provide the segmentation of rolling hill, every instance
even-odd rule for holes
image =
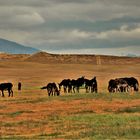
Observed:
[[[42,63],[63,63],[72,64],[70,63],[75,64],[95,64],[99,65],[106,64],[104,65],[109,64],[119,64],[117,65],[122,64],[140,64],[140,57],[125,57],[115,56],[99,55],[83,55],[85,54],[81,55],[77,54],[78,55],[74,54],[61,54],[63,55],[57,54],[52,54],[44,52],[39,52],[34,54],[33,54],[26,58],[26,61]]]
[[[0,52],[8,53],[13,54],[30,54],[38,52],[40,50],[31,47],[27,47],[23,45],[19,44],[15,42],[3,39],[0,38]]]
[[[103,65],[120,65],[131,64],[129,65],[136,64],[140,64],[140,57],[122,57],[114,56],[96,55],[79,55],[73,54],[75,55],[63,54],[52,54],[45,52],[36,52],[38,53],[30,54],[13,54],[1,53],[0,56],[0,61],[23,61],[28,62],[41,63],[45,64],[50,63],[54,64],[58,63],[69,64],[86,64]]]

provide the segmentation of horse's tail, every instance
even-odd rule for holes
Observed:
[[[47,89],[47,86],[43,86],[45,87],[41,87],[40,89]]]

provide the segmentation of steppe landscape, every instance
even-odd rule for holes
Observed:
[[[16,55],[6,54],[0,54],[0,83],[7,82],[12,82],[13,84],[14,97],[8,97],[7,91],[5,91],[5,97],[0,98],[1,105],[0,106],[0,139],[42,139],[94,139],[140,139],[140,92],[122,93],[109,94],[107,89],[108,81],[113,78],[126,77],[135,77],[140,83],[140,58],[107,56],[91,55],[61,55],[49,54],[44,52],[40,52],[35,54],[29,55],[20,54]],[[98,84],[98,93],[85,93],[85,89],[81,88],[79,93],[64,94],[62,91],[60,97],[47,97],[47,90],[41,90],[40,88],[50,82],[58,83],[66,78],[76,79],[82,76],[84,76],[89,79],[90,79],[96,76]],[[22,91],[17,91],[17,85],[19,81],[22,83]]]

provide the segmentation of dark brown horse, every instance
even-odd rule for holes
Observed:
[[[0,85],[0,89],[2,93],[2,97],[4,97],[4,91],[7,90],[9,94],[8,96],[11,97],[9,96],[13,97],[13,89],[12,91],[13,84],[11,83],[1,83]]]
[[[93,93],[93,92],[97,93],[98,92],[97,87],[97,81],[95,76],[93,79],[89,80],[90,79],[85,79],[85,83],[86,93],[90,92]]]
[[[70,93],[72,89],[71,84],[71,80],[69,79],[66,79],[62,80],[59,84],[58,82],[59,88],[60,91],[61,89],[61,88],[63,85],[64,93]]]
[[[133,77],[128,77],[130,78],[126,77],[125,78],[121,78],[111,79],[109,82],[108,88],[109,92],[129,92],[131,88],[132,91],[132,89],[137,92],[138,90],[139,92],[139,84],[137,79]]]
[[[59,96],[60,94],[60,92],[57,87],[55,83],[48,83],[47,86],[42,87],[41,89],[47,89],[48,95],[49,96],[53,95],[51,96],[55,95],[54,96],[56,95]]]
[[[76,89],[76,90],[79,94],[79,90],[81,86],[83,86],[85,81],[84,76],[83,76],[79,78],[75,80],[76,79],[72,79],[71,81],[71,85],[74,93],[75,93],[75,87]]]

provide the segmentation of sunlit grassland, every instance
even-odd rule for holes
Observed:
[[[116,100],[121,102],[120,104],[126,101],[134,101],[140,99],[140,93],[135,93],[131,94],[127,93],[114,93],[116,94],[102,93],[94,94],[88,93],[75,93],[70,94],[62,95],[58,97],[48,97],[47,94],[31,92],[27,97],[26,93],[18,93],[18,92],[14,94],[17,97],[11,98],[6,97],[4,98],[0,98],[1,105],[0,110],[1,121],[0,119],[1,126],[0,133],[0,139],[11,139],[15,140],[20,139],[20,140],[25,139],[60,139],[58,138],[67,139],[84,139],[82,140],[93,139],[140,139],[140,106],[131,106],[120,108],[114,111],[110,108],[105,109],[103,113],[98,113],[91,109],[90,105],[93,101],[93,106],[97,106],[94,101],[99,101],[99,103],[106,102],[110,104],[114,104]],[[14,106],[15,108],[14,112],[11,110],[7,111],[7,109]],[[64,110],[62,108],[66,106],[56,106],[60,104],[69,106]],[[41,108],[41,105],[45,105],[47,108]],[[75,105],[72,103],[76,103],[76,101],[81,101]],[[24,109],[19,107],[25,105]],[[29,107],[34,104],[33,108]],[[52,104],[52,109],[50,108]],[[5,109],[5,112],[2,111]],[[40,118],[37,117],[40,115]],[[39,92],[40,90],[36,91]]]

